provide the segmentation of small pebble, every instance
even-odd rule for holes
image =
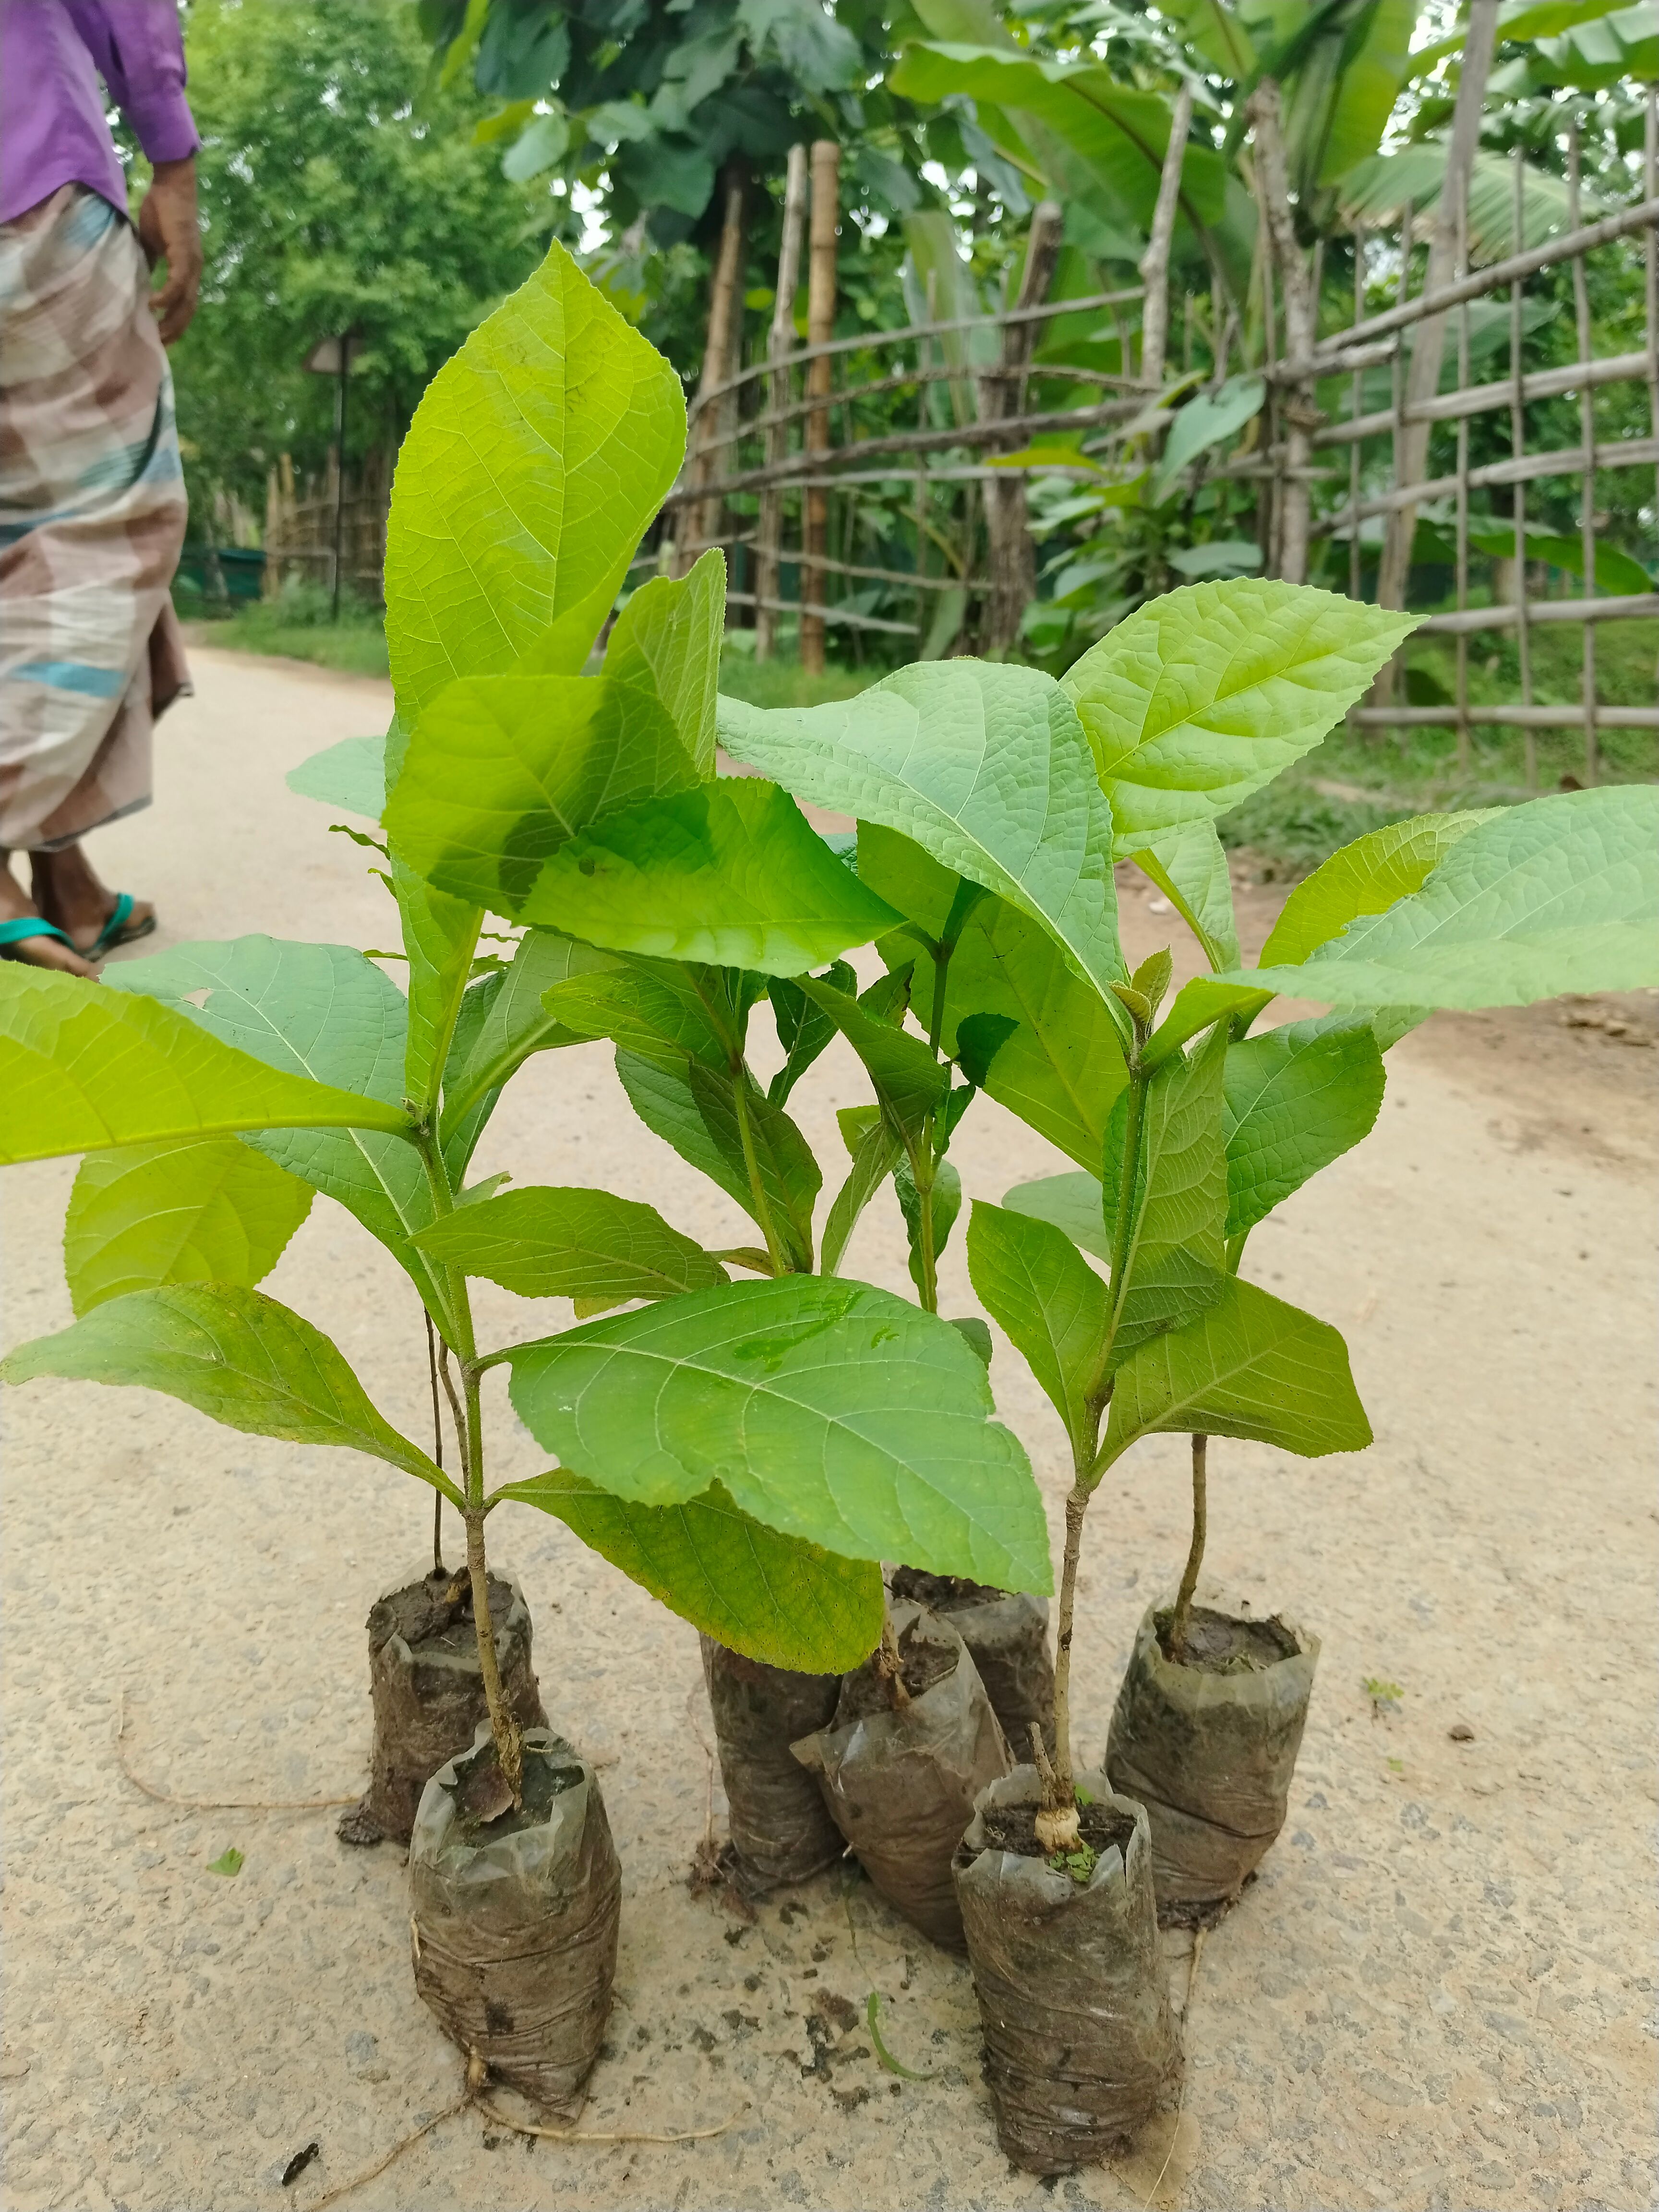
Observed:
[[[1468,1742],[1474,1741],[1475,1732],[1468,1723],[1459,1721],[1448,1730],[1450,1740],[1459,1742]]]

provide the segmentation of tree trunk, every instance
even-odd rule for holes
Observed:
[[[790,401],[790,382],[787,362],[795,343],[793,304],[798,286],[808,189],[806,148],[798,142],[789,151],[775,306],[768,340],[768,358],[773,365],[768,381],[768,412],[781,415]],[[758,534],[755,659],[769,660],[775,647],[777,612],[769,602],[781,598],[780,553],[783,497],[781,486],[765,488],[761,495]],[[768,431],[766,450],[768,465],[777,465],[787,459],[789,435],[787,423],[777,421]]]
[[[827,345],[833,335],[836,292],[836,250],[840,149],[836,142],[819,140],[811,148],[811,194],[809,271],[809,345]],[[800,663],[808,672],[822,673],[825,657],[825,627],[823,617],[805,612],[807,604],[824,605],[827,592],[828,493],[819,486],[805,491],[805,562],[801,572]],[[808,453],[827,453],[831,442],[830,409],[824,404],[806,416],[805,441]],[[822,354],[810,361],[806,380],[806,397],[827,400],[832,387],[832,362]]]
[[[1008,472],[997,475],[986,485],[990,590],[986,621],[985,650],[994,657],[1006,651],[1016,642],[1024,611],[1036,592],[1035,556],[1028,526],[1024,476]],[[980,397],[981,410],[987,420],[1011,419],[1022,413],[1025,370],[1033,349],[1037,325],[1029,322],[1005,325],[1002,333],[1000,368],[996,375],[981,380]],[[1043,201],[1033,211],[1025,263],[1016,304],[1021,310],[1041,304],[1048,291],[1061,245],[1062,211],[1053,201]],[[1001,451],[1014,451],[1020,440],[1016,431],[1002,442]]]
[[[744,173],[741,161],[729,161],[723,173],[724,216],[713,283],[704,358],[691,436],[691,483],[699,489],[729,471],[730,447],[723,442],[737,396],[712,397],[733,374],[733,357],[741,329],[740,301],[744,257]],[[682,524],[677,534],[675,574],[683,576],[708,544],[718,541],[723,501],[717,496],[688,500],[681,508]]]
[[[1276,573],[1285,580],[1301,585],[1307,578],[1310,511],[1311,434],[1322,418],[1316,407],[1310,370],[1316,310],[1310,267],[1296,238],[1280,123],[1280,89],[1273,78],[1263,78],[1250,99],[1248,112],[1253,126],[1260,200],[1283,305],[1285,367],[1289,380],[1277,412],[1284,429],[1279,482]]]
[[[1161,385],[1167,346],[1169,313],[1168,270],[1185,151],[1194,102],[1191,81],[1183,79],[1177,93],[1147,250],[1138,267],[1146,288],[1142,312],[1141,380],[1155,390]]]

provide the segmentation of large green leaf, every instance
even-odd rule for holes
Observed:
[[[1433,814],[1379,828],[1341,848],[1293,889],[1261,951],[1261,966],[1297,964],[1358,916],[1380,914],[1419,888],[1455,843],[1478,824],[1492,817],[1495,809],[1443,815]]]
[[[1149,502],[1157,506],[1170,497],[1181,471],[1201,453],[1236,434],[1261,412],[1266,397],[1266,384],[1261,377],[1236,376],[1226,380],[1217,391],[1202,390],[1188,400],[1175,415],[1148,489]]]
[[[64,1227],[64,1265],[73,1310],[78,1316],[113,1297],[165,1284],[209,1281],[252,1287],[268,1274],[310,1209],[312,1188],[234,1137],[171,1141],[88,1153],[81,1163],[70,1195]]]
[[[1219,1296],[1227,1205],[1223,1085],[1225,1029],[1218,1028],[1194,1054],[1167,1063],[1148,1083],[1138,1166],[1138,1196],[1121,1285],[1113,1285],[1116,1322],[1111,1352],[1115,1362],[1152,1335],[1188,1320]],[[1127,1097],[1115,1108],[1103,1149],[1105,1214],[1115,1224],[1121,1168],[1121,1131]]]
[[[726,1271],[694,1242],[672,1228],[653,1207],[599,1189],[532,1186],[475,1201],[433,1222],[416,1239],[427,1254],[472,1276],[484,1276],[522,1297],[568,1297],[589,1306],[667,1297],[727,1282]]]
[[[447,1156],[452,1136],[477,1117],[481,1103],[495,1096],[520,1065],[534,1053],[583,1041],[548,1012],[543,1002],[545,993],[573,976],[610,972],[617,964],[610,955],[550,932],[532,930],[522,938],[505,973],[482,981],[493,987],[481,995],[477,1024],[464,1033],[459,1023],[444,1086],[443,1123]]]
[[[1099,1380],[1110,1304],[1106,1285],[1064,1233],[1044,1220],[975,1201],[966,1239],[969,1274],[977,1297],[1018,1348],[1064,1423],[1079,1465],[1093,1454],[1098,1413],[1090,1399]]]
[[[630,1501],[660,1505],[685,1502],[719,1480],[741,1509],[772,1527],[854,1558],[894,1560],[1017,1589],[1048,1591],[1052,1579],[1042,1502],[1018,1440],[995,1421],[986,1369],[950,1323],[870,1285],[793,1276],[693,1294],[592,1323],[512,1352],[512,1403],[533,1435],[566,1466]]]
[[[749,1176],[737,1106],[737,1078],[696,1058],[672,1065],[620,1048],[616,1058],[618,1076],[633,1107],[647,1127],[732,1197],[758,1224],[763,1216]],[[804,1272],[811,1268],[813,1206],[822,1182],[821,1171],[804,1135],[790,1116],[767,1099],[745,1073],[743,1079],[745,1109],[764,1201],[789,1267]]]
[[[271,1129],[353,1129],[356,1141],[375,1142],[371,1132],[406,1132],[409,1119],[397,1104],[274,1069],[207,1033],[184,1012],[131,994],[127,981],[137,963],[112,969],[106,988],[93,991],[74,976],[10,962],[0,967],[0,1164],[170,1139]],[[380,1139],[415,1158],[410,1146],[387,1133]]]
[[[872,1561],[845,1559],[769,1528],[739,1510],[718,1482],[684,1504],[654,1507],[623,1500],[580,1476],[559,1469],[506,1488],[503,1493],[562,1519],[586,1544],[674,1611],[726,1647],[763,1663],[800,1672],[843,1673],[860,1664],[880,1638],[884,1600],[880,1568]]]
[[[332,1341],[298,1315],[255,1290],[232,1285],[191,1284],[140,1290],[97,1306],[67,1330],[24,1344],[0,1363],[0,1380],[18,1384],[46,1376],[145,1387],[174,1396],[232,1429],[306,1443],[349,1448],[380,1458],[440,1489],[459,1505],[459,1495],[425,1454],[383,1420]]]
[[[1526,1003],[1565,992],[1630,989],[1659,985],[1659,787],[1627,785],[1554,795],[1508,809],[1472,828],[1446,852],[1422,886],[1380,915],[1359,917],[1296,965],[1241,971],[1237,979],[1338,1006],[1467,1007]]]
[[[1296,165],[1307,183],[1328,186],[1340,184],[1358,163],[1376,152],[1401,92],[1412,72],[1411,46],[1420,12],[1419,0],[1378,0],[1367,11],[1363,34],[1356,40],[1349,30],[1345,37],[1333,26],[1333,37],[1343,36],[1334,86],[1319,70],[1308,69],[1293,93],[1287,122],[1293,137],[1307,140],[1307,157]]]
[[[891,927],[900,917],[865,887],[807,824],[793,800],[773,782],[735,776],[640,805],[593,824],[547,858],[514,909],[520,918],[611,949],[653,957],[793,976]]]
[[[1073,1158],[1096,1170],[1107,1115],[1127,1079],[1119,1030],[1097,991],[1077,977],[1052,935],[1006,901],[988,896],[969,915],[948,969],[944,1042],[954,1053],[961,1023],[979,1012],[1000,1015],[1018,1024],[991,1061],[985,1086],[991,1096]],[[859,830],[859,872],[872,889],[937,939],[945,925],[960,878],[940,866],[908,840],[867,822]],[[914,958],[915,943],[897,934],[880,948],[890,960]]]
[[[1109,813],[1097,784],[1088,746],[1069,702],[1054,681],[1030,669],[962,659],[903,668],[854,699],[807,709],[762,710],[724,697],[720,703],[720,741],[733,757],[775,779],[801,799],[900,832],[954,874],[981,884],[1032,918],[1055,938],[1077,972],[1104,996],[1127,973],[1118,945]]]
[[[579,671],[621,584],[641,533],[674,478],[684,449],[684,399],[675,372],[555,244],[534,276],[482,324],[427,387],[399,454],[389,521],[386,579],[388,648],[400,712],[416,718],[453,678],[506,673],[532,647],[562,672]]]
[[[1156,1431],[1216,1434],[1255,1439],[1306,1457],[1363,1449],[1372,1441],[1371,1430],[1354,1388],[1346,1346],[1337,1330],[1245,1281],[1229,1278],[1219,1301],[1187,1326],[1144,1344],[1120,1367],[1115,1382],[1102,1472],[1142,1436]]]
[[[399,856],[393,854],[392,888],[402,921],[404,945],[409,959],[404,1095],[423,1123],[429,1121],[436,1107],[463,995],[467,987],[483,917],[483,910],[432,887],[412,872]]]
[[[692,787],[698,780],[668,710],[653,692],[613,678],[550,674],[490,677],[458,681],[446,689],[422,716],[385,815],[388,835],[418,872],[452,894],[507,915],[520,916],[546,860],[581,830],[659,794]]]
[[[1326,1022],[1297,1022],[1230,1046],[1224,1068],[1228,1200],[1226,1233],[1230,1238],[1253,1226],[1310,1177],[1369,1134],[1380,1109],[1386,1079],[1380,1050],[1370,1025],[1361,1021],[1334,1027]]]
[[[375,964],[351,949],[252,937],[187,945],[112,968],[106,978],[106,991],[148,994],[194,1025],[276,1070],[348,1086],[390,1109],[402,1096],[405,1069],[406,1012],[404,997]],[[432,1218],[432,1200],[425,1172],[412,1145],[370,1127],[337,1132],[325,1129],[263,1133],[251,1139],[268,1157],[347,1207],[410,1273],[435,1319],[446,1311],[445,1291],[422,1255],[406,1243],[410,1231]]]
[[[608,1038],[623,1050],[672,1068],[696,1058],[714,1068],[729,1068],[738,1033],[728,986],[718,972],[629,957],[619,959],[603,955],[606,965],[585,973],[575,970],[544,992],[544,1012],[578,1038]]]
[[[1093,748],[1099,778],[1110,802],[1118,856],[1130,857],[1168,833],[1233,808],[1316,744],[1367,688],[1376,671],[1419,620],[1317,590],[1265,579],[1236,578],[1190,584],[1141,606],[1074,664],[1063,679]]]
[[[699,781],[714,778],[716,763],[715,701],[725,617],[725,562],[720,550],[705,550],[684,579],[653,578],[632,592],[611,632],[603,664],[605,673],[655,694],[667,709],[681,745]]]
[[[386,739],[382,737],[362,737],[342,740],[307,757],[285,777],[287,787],[299,794],[321,801],[329,806],[379,821],[386,802]]]

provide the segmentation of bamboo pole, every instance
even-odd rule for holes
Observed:
[[[691,477],[694,485],[705,486],[719,471],[715,455],[721,443],[720,429],[726,407],[732,404],[724,397],[732,384],[732,362],[734,333],[739,325],[744,237],[744,176],[741,163],[733,159],[725,168],[723,221],[713,283],[703,366],[700,383]],[[719,502],[718,497],[694,501],[682,512],[690,538],[708,544],[719,538]],[[692,564],[685,536],[677,537],[674,572],[683,576]]]
[[[1593,389],[1587,385],[1580,392],[1583,453],[1581,466],[1581,544],[1585,599],[1593,602],[1596,595],[1595,512],[1595,443]],[[1596,631],[1594,619],[1585,621],[1582,632],[1582,690],[1585,784],[1593,787],[1599,780],[1600,765],[1596,713]],[[1583,255],[1580,254],[1572,262],[1572,280],[1579,356],[1589,358],[1592,336]],[[1581,132],[1576,118],[1569,134],[1567,181],[1570,229],[1580,228]]]
[[[832,337],[836,306],[840,148],[835,141],[819,140],[812,145],[809,270],[809,345],[823,345]],[[828,552],[829,492],[816,486],[805,495],[805,564],[802,570],[800,595],[804,608],[825,601],[825,573],[822,565]],[[800,663],[809,673],[822,673],[824,665],[825,625],[823,615],[803,611],[800,624]],[[805,419],[805,448],[810,454],[827,453],[831,442],[830,410],[823,404]],[[826,403],[832,387],[831,358],[821,354],[813,358],[807,373],[807,396]]]
[[[768,337],[768,360],[773,366],[768,386],[768,407],[772,420],[767,430],[766,460],[773,467],[787,460],[788,453],[789,356],[795,344],[794,301],[798,288],[808,186],[806,148],[798,142],[789,150],[774,311]],[[758,661],[770,659],[775,640],[783,495],[781,485],[772,485],[763,492],[760,503],[754,658]]]
[[[1296,239],[1282,134],[1279,87],[1270,76],[1258,85],[1246,109],[1253,126],[1258,190],[1282,301],[1288,386],[1277,410],[1284,432],[1276,499],[1273,574],[1297,585],[1306,581],[1310,509],[1310,436],[1322,419],[1314,404],[1311,360],[1315,332],[1311,281],[1307,261]]]
[[[1515,537],[1515,599],[1518,608],[1517,640],[1522,706],[1531,706],[1533,696],[1529,629],[1526,611],[1527,583],[1527,506],[1524,477],[1514,485],[1512,507]],[[1510,286],[1510,360],[1512,393],[1510,413],[1511,458],[1519,461],[1525,456],[1523,356],[1522,283],[1517,277]],[[1524,151],[1517,145],[1513,162],[1515,244],[1517,253],[1524,244]],[[1522,723],[1525,785],[1529,793],[1538,788],[1536,733],[1529,724]]]
[[[986,611],[984,650],[993,658],[1008,650],[1017,640],[1024,608],[1036,593],[1035,555],[1028,526],[1026,486],[1023,473],[1000,474],[987,487],[988,562],[991,588]],[[1024,321],[1003,327],[1000,373],[981,383],[981,413],[986,420],[1008,420],[1024,415],[1024,386],[1036,325]],[[1058,260],[1062,239],[1063,213],[1054,202],[1044,200],[1033,211],[1017,306],[1022,309],[1036,303],[1047,292]],[[1021,434],[1016,431],[1006,443],[1006,451],[1017,450]]]
[[[1169,319],[1168,273],[1182,167],[1193,112],[1194,92],[1190,79],[1183,79],[1176,94],[1147,248],[1138,266],[1145,288],[1142,313],[1141,382],[1154,390],[1161,386],[1167,349]]]

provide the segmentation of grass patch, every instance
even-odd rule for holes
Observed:
[[[390,673],[384,627],[379,621],[343,616],[338,625],[298,623],[283,618],[281,608],[259,605],[231,617],[198,624],[194,634],[198,642],[213,647],[299,659],[336,671],[384,678]]]
[[[832,666],[818,676],[809,675],[797,662],[781,659],[757,664],[750,652],[727,647],[722,657],[719,686],[724,694],[764,709],[811,707],[857,696],[887,672],[878,667],[861,672]]]
[[[1309,774],[1292,769],[1217,821],[1222,844],[1231,850],[1247,847],[1261,856],[1262,881],[1293,880],[1311,872],[1338,849],[1369,832],[1428,809],[1408,803],[1334,798],[1320,791]],[[1316,763],[1322,758],[1322,750],[1311,757]]]

